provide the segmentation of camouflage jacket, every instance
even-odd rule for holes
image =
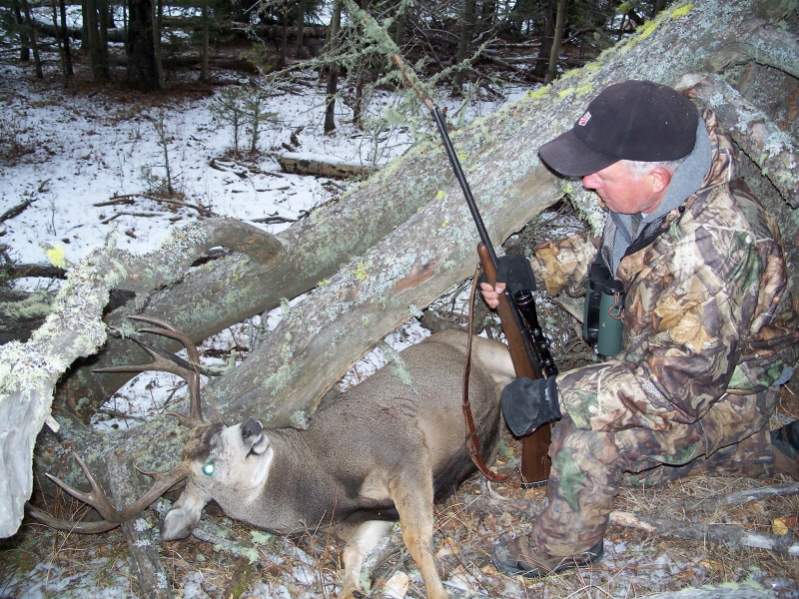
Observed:
[[[735,168],[732,142],[718,132],[714,115],[707,111],[704,116],[713,149],[712,166],[699,190],[664,218],[662,233],[650,245],[621,259],[616,276],[625,286],[624,350],[613,359],[566,372],[557,377],[562,407],[578,427],[598,431],[619,431],[638,427],[665,432],[678,425],[701,425],[705,417],[720,421],[702,427],[707,451],[729,442],[725,437],[725,409],[740,409],[741,394],[753,400],[781,377],[784,365],[792,366],[796,357],[793,349],[797,322],[788,291],[786,269],[777,226],[748,190],[734,184]],[[546,282],[550,294],[575,285],[584,275],[597,245],[570,239],[537,247],[533,265]]]

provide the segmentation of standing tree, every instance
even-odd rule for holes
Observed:
[[[62,70],[65,80],[65,86],[69,79],[74,76],[74,73],[70,43],[70,39],[67,31],[66,18],[66,11],[65,0],[51,0],[51,4],[53,13],[53,24],[59,33],[57,37],[61,56]],[[58,16],[60,16],[60,29],[58,22]]]
[[[542,0],[541,15],[538,21],[536,29],[541,42],[535,65],[533,71],[533,76],[538,80],[542,81],[546,79],[555,35],[555,27],[557,12],[557,4],[556,0]]]
[[[106,82],[110,80],[110,73],[108,59],[108,44],[103,7],[105,0],[84,0],[84,10],[83,14],[84,30],[86,35],[85,40],[88,48],[92,72],[94,80],[100,82]]]
[[[551,46],[547,71],[545,82],[549,83],[555,78],[557,70],[557,66],[560,53],[562,39],[565,26],[567,6],[566,0],[557,0],[556,16],[553,34],[552,46]]]
[[[39,52],[36,30],[32,19],[28,0],[20,0],[22,4],[22,8],[25,16],[25,28],[27,31],[27,37],[30,41],[31,47],[33,51],[35,70],[37,78],[42,79],[43,75],[42,64]]]
[[[12,0],[11,5],[16,31],[19,37],[20,45],[20,60],[27,63],[30,59],[30,38],[28,29],[23,18],[21,9],[20,8],[20,0]]]
[[[326,106],[324,122],[324,132],[328,135],[332,134],[335,130],[335,100],[337,91],[339,71],[339,67],[335,56],[338,45],[338,40],[341,20],[342,0],[335,0],[333,11],[328,32],[329,39],[328,44],[328,55],[334,58],[328,65],[326,89]]]
[[[472,46],[472,40],[476,25],[475,21],[477,12],[476,5],[476,0],[464,0],[460,20],[461,28],[455,60],[457,70],[454,75],[452,94],[456,96],[462,95],[464,78],[466,74],[466,65],[465,63],[471,52]]]
[[[158,40],[160,36],[160,30],[157,25],[156,12],[156,7],[153,0],[128,0],[128,12],[129,16],[128,35],[126,49],[128,59],[127,72],[128,81],[145,91],[151,91],[163,88],[164,82]]]
[[[238,88],[226,87],[219,95],[215,97],[211,105],[211,110],[216,120],[221,123],[232,126],[233,144],[232,148],[234,157],[239,157],[239,135],[243,120],[245,111],[243,104],[243,97],[242,90]]]

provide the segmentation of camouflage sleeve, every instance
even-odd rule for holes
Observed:
[[[741,331],[746,331],[758,299],[758,282],[764,268],[755,240],[744,231],[723,232],[721,244],[717,232],[699,230],[691,240],[679,243],[666,266],[670,276],[656,277],[653,287],[633,293],[626,317],[634,319],[641,325],[637,335],[629,339],[624,352],[616,359],[563,373],[558,379],[562,406],[578,427],[600,431],[616,431],[634,427],[641,427],[658,431],[668,430],[673,422],[695,423],[725,392],[739,358]]]
[[[586,235],[574,235],[561,240],[546,242],[536,247],[531,262],[536,279],[544,282],[547,292],[551,295],[556,295],[565,290],[569,295],[578,296],[585,292],[584,284],[589,265],[597,251],[595,239]]]

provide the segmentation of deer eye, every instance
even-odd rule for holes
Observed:
[[[209,476],[209,477],[213,475],[215,470],[215,466],[213,461],[207,461],[202,467],[202,471],[204,475]]]

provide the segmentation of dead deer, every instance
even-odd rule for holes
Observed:
[[[278,533],[295,533],[329,523],[346,543],[341,597],[355,597],[363,559],[390,530],[392,520],[399,519],[403,540],[422,575],[429,598],[447,598],[435,564],[432,545],[434,500],[445,499],[474,469],[464,442],[466,432],[460,406],[467,334],[456,330],[438,333],[401,353],[398,359],[317,412],[307,430],[287,428],[265,429],[255,417],[230,426],[202,422],[199,393],[198,354],[186,337],[165,323],[149,317],[136,317],[157,327],[140,330],[179,339],[189,350],[189,365],[168,354],[143,346],[155,360],[150,364],[115,368],[128,371],[165,370],[186,378],[192,399],[189,420],[195,427],[178,466],[170,473],[156,474],[153,486],[142,498],[121,511],[113,506],[83,462],[78,459],[91,486],[91,492],[82,492],[49,475],[52,480],[73,496],[94,507],[104,520],[95,522],[66,523],[34,509],[33,515],[56,527],[83,532],[107,531],[142,511],[183,478],[187,478],[184,490],[164,519],[161,529],[162,540],[186,538],[199,521],[204,506],[213,499],[229,517]],[[514,375],[506,347],[497,342],[474,337],[469,393],[477,429],[485,453],[493,455],[500,430],[498,389]]]

